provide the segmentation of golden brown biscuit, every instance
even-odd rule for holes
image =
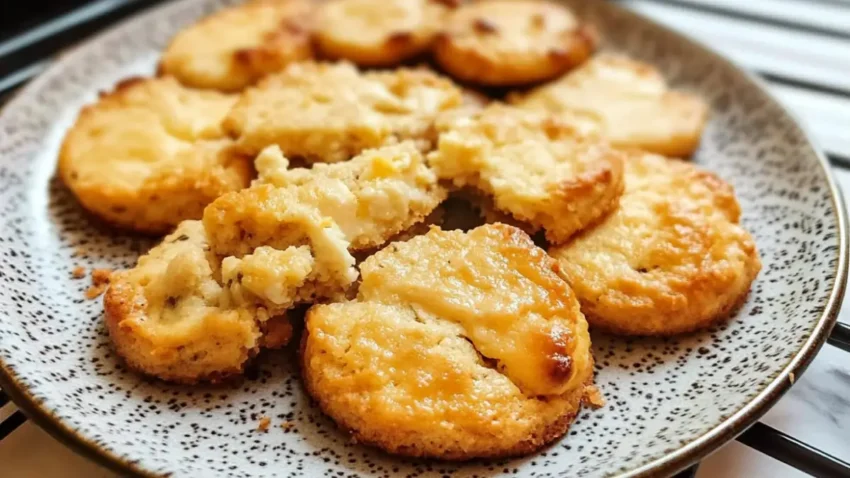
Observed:
[[[436,176],[427,166],[422,155],[410,141],[395,145],[369,150],[347,162],[334,164],[317,164],[310,169],[285,170],[286,161],[275,146],[264,151],[257,160],[260,178],[252,188],[223,196],[209,206],[204,213],[204,221],[214,251],[221,255],[241,256],[264,244],[280,249],[301,242],[302,228],[292,226],[294,215],[313,215],[338,226],[352,251],[380,246],[394,235],[421,221],[433,211],[446,196],[446,191],[438,184]]]
[[[342,298],[346,289],[357,277],[353,258],[347,254],[345,242],[340,246],[346,258],[341,265],[316,242],[279,250],[263,247],[240,259],[228,257],[221,261],[211,252],[201,221],[185,221],[159,245],[140,258],[135,268],[113,275],[104,301],[108,328],[114,347],[132,368],[167,381],[186,383],[221,380],[241,373],[248,361],[262,348],[274,348],[286,345],[293,331],[286,314],[294,305],[326,297]]]
[[[652,66],[617,55],[606,54],[595,57],[580,68],[552,83],[541,87],[525,95],[514,96],[511,101],[520,107],[541,110],[553,113],[569,112],[583,115],[597,122],[603,135],[617,146],[640,148],[660,154],[685,157],[690,156],[697,147],[708,117],[708,108],[705,102],[697,97],[683,92],[671,91],[661,74]]]
[[[206,241],[202,225],[197,221],[186,221],[147,254],[139,259],[138,265],[131,270],[115,274],[105,297],[106,321],[114,347],[133,369],[170,381],[192,383],[199,381],[215,381],[240,373],[245,364],[259,350],[262,336],[261,323],[270,318],[253,307],[227,307],[226,292],[215,279],[205,247]]]
[[[422,141],[425,148],[434,140],[433,121],[438,113],[458,106],[463,102],[460,90],[448,80],[425,70],[401,69],[389,72],[360,73],[351,64],[320,64],[305,63],[292,65],[283,72],[266,78],[256,87],[247,90],[225,120],[225,126],[238,141],[240,149],[255,155],[268,145],[278,145],[286,156],[314,162],[337,162],[347,160],[365,149],[376,147],[392,141],[407,139]]]
[[[348,60],[364,66],[390,66],[424,53],[431,45],[449,9],[442,3],[432,0],[329,0],[322,4],[317,15],[315,37],[319,51],[328,57]]]
[[[725,317],[744,300],[761,266],[755,244],[751,236],[738,225],[740,210],[731,187],[719,178],[688,163],[650,154],[631,157],[626,164],[626,191],[617,210],[595,227],[581,234],[567,244],[549,250],[559,262],[562,275],[572,286],[592,326],[624,335],[671,335],[703,328]]]
[[[555,78],[585,61],[593,52],[597,43],[595,31],[582,23],[564,6],[557,3],[539,0],[491,0],[470,3],[455,10],[449,15],[446,26],[435,45],[434,53],[438,64],[451,75],[470,83],[492,86],[511,86],[527,84]]]
[[[366,260],[361,266],[362,280],[357,300],[348,303],[314,306],[308,313],[302,347],[302,369],[306,388],[325,412],[357,440],[397,454],[459,460],[480,457],[502,457],[531,453],[563,435],[576,415],[593,374],[587,324],[570,289],[555,273],[556,264],[519,229],[503,225],[486,225],[468,232],[432,230],[428,234],[393,244]]]
[[[493,197],[495,208],[537,228],[545,229],[547,239],[555,243],[562,242],[615,208],[623,189],[622,172],[624,154],[592,136],[593,127],[579,120],[567,122],[565,117],[556,121],[548,115],[498,104],[494,104],[471,116],[446,115],[446,120],[438,121],[437,127],[440,132],[438,149],[429,155],[429,162],[440,178],[450,180],[458,187],[473,187]]]
[[[163,53],[159,68],[160,73],[174,76],[183,84],[194,87],[218,89],[224,91],[238,91],[254,83],[265,74],[279,71],[292,62],[310,59],[313,55],[310,37],[311,15],[315,3],[310,0],[255,0],[221,10],[177,34]]]
[[[220,124],[236,97],[215,92],[188,89],[180,85],[172,78],[153,79],[132,79],[120,83],[113,92],[103,95],[96,104],[85,107],[64,139],[59,158],[59,174],[85,208],[116,226],[146,233],[164,233],[184,219],[198,219],[206,205],[221,194],[247,186],[253,173],[250,158],[234,152],[231,141],[225,138]]]

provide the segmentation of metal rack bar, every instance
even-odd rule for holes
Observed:
[[[695,478],[699,468],[699,464],[697,463],[686,469],[676,474],[674,478]]]
[[[850,325],[839,322],[836,324],[827,340],[827,343],[850,353]],[[849,190],[844,194],[850,194]]]
[[[0,442],[4,439],[27,420],[23,413],[19,411],[16,411],[7,418],[0,423]]]
[[[850,39],[850,30],[844,30],[832,28],[827,28],[814,25],[809,25],[791,20],[787,20],[748,12],[743,9],[726,6],[718,5],[710,1],[666,0],[644,0],[676,7],[677,8],[694,10],[719,15],[756,22],[809,33],[835,37],[843,39]]]
[[[40,73],[50,58],[61,51],[91,35],[142,9],[162,2],[162,0],[96,0],[46,22],[39,26],[0,42],[0,56],[2,60],[3,70],[0,79],[0,98]]]
[[[757,423],[738,437],[738,441],[758,451],[811,475],[820,478],[837,478],[850,476],[850,464],[798,440],[782,432],[762,423]]]

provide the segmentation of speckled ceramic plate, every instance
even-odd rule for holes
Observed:
[[[86,281],[70,279],[74,266],[119,268],[129,266],[152,242],[107,231],[89,219],[53,175],[60,138],[82,105],[126,75],[152,73],[159,52],[172,34],[223,3],[210,0],[183,0],[147,12],[72,50],[8,104],[0,118],[0,385],[34,420],[75,449],[126,475],[195,477],[348,476],[477,476],[498,474],[548,476],[662,475],[672,473],[703,457],[752,423],[794,382],[822,344],[835,319],[842,293],[847,263],[845,218],[838,192],[825,163],[796,122],[758,83],[703,47],[607,3],[575,1],[576,7],[602,30],[610,48],[622,50],[660,67],[676,85],[696,91],[712,103],[713,116],[695,161],[733,182],[742,203],[745,225],[755,236],[765,265],[747,302],[731,322],[696,335],[666,340],[626,340],[593,335],[599,385],[609,403],[601,410],[583,412],[567,437],[536,456],[508,461],[453,464],[397,459],[351,443],[307,400],[297,378],[291,351],[263,356],[255,373],[240,386],[228,388],[186,388],[148,382],[124,370],[108,346],[101,302],[82,299]],[[294,423],[289,430],[274,426],[266,434],[255,431],[260,414]]]

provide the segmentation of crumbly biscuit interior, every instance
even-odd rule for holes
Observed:
[[[335,164],[316,164],[310,169],[284,169],[288,162],[275,145],[263,152],[258,159],[259,178],[251,188],[221,197],[206,209],[204,219],[214,252],[219,254],[241,256],[260,246],[268,245],[279,248],[298,243],[301,230],[291,227],[296,217],[307,216],[338,226],[345,240],[355,249],[379,246],[391,237],[423,219],[433,211],[445,197],[446,193],[414,144],[406,142],[367,151],[347,162]]]
[[[445,115],[449,119],[438,121],[438,128],[441,132],[437,150],[429,155],[429,162],[441,178],[451,181],[457,187],[474,187],[492,196],[496,207],[533,226],[545,229],[550,240],[562,242],[594,220],[614,208],[622,191],[622,171],[623,155],[595,137],[596,126],[579,116],[556,118],[499,104],[494,104],[475,114],[460,117]]]

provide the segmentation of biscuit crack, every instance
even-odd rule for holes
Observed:
[[[501,374],[506,376],[514,385],[521,389],[518,384],[514,383],[510,378],[510,377],[504,374],[503,369],[499,360],[485,356],[476,346],[474,342],[468,337],[463,335],[458,335],[458,337],[468,342],[477,355],[481,364],[486,367],[497,371]]]

